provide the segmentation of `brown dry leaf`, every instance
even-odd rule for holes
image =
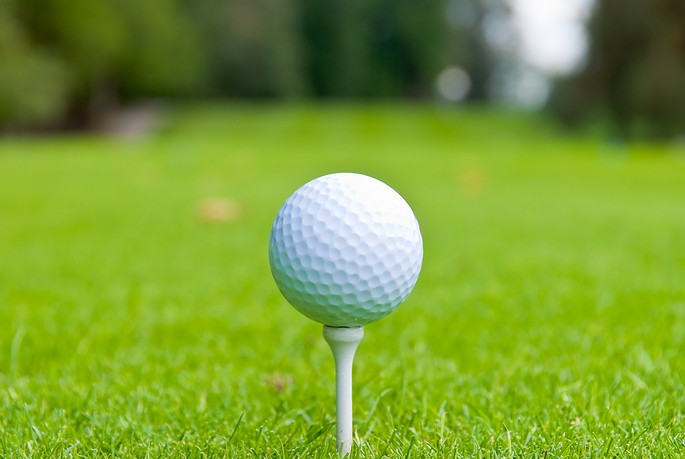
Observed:
[[[460,170],[458,177],[458,182],[461,189],[471,196],[478,196],[482,194],[486,187],[487,183],[486,177],[482,169],[476,166],[470,166]]]
[[[283,392],[286,388],[294,383],[294,379],[292,375],[284,374],[277,372],[266,377],[266,384],[278,393]]]
[[[219,197],[203,199],[198,205],[197,211],[199,219],[205,222],[214,223],[230,223],[239,219],[242,215],[242,208],[239,203],[234,200],[227,198],[220,198]]]

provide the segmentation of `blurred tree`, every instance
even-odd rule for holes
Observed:
[[[124,26],[112,0],[21,0],[17,5],[18,17],[36,47],[56,56],[68,66],[70,84],[69,93],[72,122],[81,123],[90,119],[113,104],[111,77],[124,50],[125,42]]]
[[[48,52],[39,50],[33,47],[20,25],[16,16],[15,4],[13,0],[0,0],[0,125],[20,127],[46,123],[62,114],[68,105],[69,82],[69,73],[66,63]]]
[[[425,98],[433,96],[436,77],[448,65],[460,66],[472,75],[475,98],[484,98],[492,57],[484,55],[487,42],[484,37],[482,23],[489,4],[501,4],[503,0],[288,0],[0,0],[0,123],[21,122],[28,124],[52,121],[62,124],[89,125],[124,101],[148,97],[181,97],[191,95],[212,95],[234,97],[282,98],[305,95],[315,97],[402,97]],[[456,13],[458,27],[449,27],[447,5],[471,4]]]
[[[479,102],[487,101],[492,97],[491,90],[492,79],[501,65],[517,59],[512,48],[508,49],[497,49],[489,41],[487,36],[488,28],[499,28],[506,27],[511,15],[510,9],[505,0],[448,0],[445,5],[447,21],[450,27],[450,56],[452,64],[464,69],[470,77],[470,90],[468,96],[469,100]],[[510,47],[515,44],[509,43]]]
[[[296,25],[299,11],[292,0],[186,0],[183,4],[201,31],[203,45],[207,52],[208,62],[214,93],[240,97],[288,97],[301,94],[303,88],[300,43]]]
[[[371,59],[374,64],[370,87],[380,91],[382,95],[396,96],[401,95],[417,97],[426,97],[432,95],[435,79],[440,70],[449,63],[448,46],[449,33],[445,17],[444,0],[427,0],[420,2],[409,0],[378,0],[370,13],[371,21],[371,28],[374,32],[371,43]]]
[[[448,30],[444,15],[444,0],[428,0],[421,2],[406,0],[374,0],[356,1],[334,0],[299,0],[302,15],[300,26],[304,44],[304,59],[308,84],[314,96],[325,97],[395,97],[401,96],[424,97],[431,94],[434,80],[439,71],[448,61]]]
[[[181,95],[202,90],[205,80],[206,59],[195,26],[184,14],[176,0],[20,0],[1,0],[0,12],[3,22],[0,32],[1,52],[0,93],[7,94],[0,98],[0,112],[6,123],[10,121],[30,123],[61,120],[61,124],[89,125],[103,114],[117,107],[122,97],[146,97],[164,95]]]
[[[117,12],[126,31],[126,35],[124,40],[126,52],[115,61],[118,65],[114,75],[122,95],[127,98],[138,97],[179,96],[202,93],[208,84],[208,54],[200,37],[200,27],[189,18],[177,0],[116,0]]]
[[[552,105],[563,121],[571,125],[576,125],[582,121],[606,113],[611,120],[618,136],[624,138],[639,136],[663,138],[685,134],[685,3],[681,0],[599,0],[589,25],[590,47],[585,68],[576,75],[559,84]]]
[[[307,85],[311,94],[316,97],[342,97],[359,95],[362,91],[369,58],[367,43],[369,37],[368,22],[364,5],[360,1],[330,0],[299,0],[298,7],[301,12],[299,32],[302,38],[304,68]]]

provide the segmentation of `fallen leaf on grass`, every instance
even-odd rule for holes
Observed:
[[[242,215],[242,207],[234,200],[227,198],[208,198],[203,200],[198,204],[197,211],[197,215],[201,221],[212,223],[230,223],[239,219]]]

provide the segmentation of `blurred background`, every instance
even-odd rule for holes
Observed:
[[[685,98],[685,0],[0,0],[0,458],[83,457],[335,457],[333,363],[319,326],[288,306],[271,278],[267,256],[270,227],[282,202],[301,184],[330,172],[353,171],[375,176],[399,191],[416,212],[424,238],[424,267],[414,293],[398,311],[369,327],[355,364],[355,423],[364,457],[682,457],[685,450]]]
[[[598,127],[613,138],[673,139],[685,134],[685,2],[678,0],[277,0],[0,0],[0,130],[5,133],[72,129],[105,130],[124,108],[145,107],[149,111],[163,102],[228,99],[268,101],[405,99],[453,104],[492,104],[546,111],[568,128]]]

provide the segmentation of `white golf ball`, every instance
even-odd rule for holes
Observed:
[[[284,297],[305,316],[329,326],[348,327],[362,326],[382,318],[394,310],[409,294],[417,281],[423,258],[422,239],[418,223],[410,207],[399,194],[383,182],[364,175],[351,173],[337,173],[318,178],[304,185],[289,197],[279,211],[272,228],[269,249],[269,259],[273,276]]]

